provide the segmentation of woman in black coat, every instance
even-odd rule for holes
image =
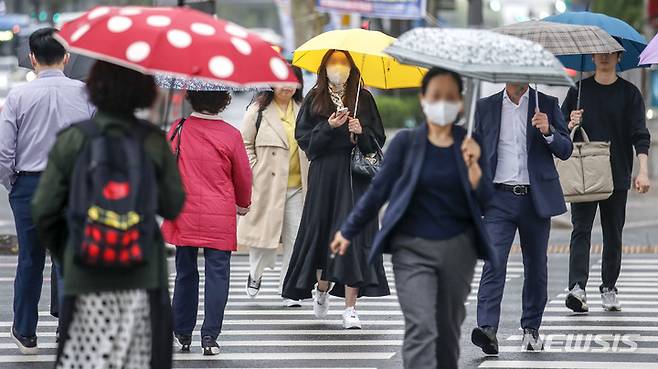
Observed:
[[[309,93],[302,105],[297,119],[296,136],[299,146],[306,154],[311,162],[309,172],[309,185],[300,227],[284,284],[283,297],[297,300],[311,297],[311,291],[315,285],[314,308],[315,315],[320,318],[327,316],[329,305],[329,290],[332,295],[345,297],[344,328],[361,328],[355,308],[357,296],[384,296],[390,294],[381,256],[371,265],[367,260],[374,236],[379,228],[376,216],[367,224],[359,236],[353,240],[355,246],[343,256],[332,258],[327,246],[333,236],[370,183],[370,179],[351,172],[351,154],[355,146],[365,154],[374,153],[384,144],[385,138],[383,126],[373,96],[363,88],[358,94],[358,105],[354,116],[357,93],[360,87],[360,74],[348,52],[330,50],[325,56],[319,69],[317,84]]]

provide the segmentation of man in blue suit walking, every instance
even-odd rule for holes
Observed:
[[[539,336],[539,329],[547,299],[547,251],[551,217],[567,212],[553,156],[566,160],[572,154],[572,143],[562,114],[556,98],[536,92],[525,84],[508,83],[503,91],[478,101],[475,116],[475,128],[484,147],[495,188],[495,195],[484,212],[484,223],[497,254],[498,266],[485,262],[478,292],[477,326],[472,333],[471,341],[489,355],[498,355],[497,331],[500,317],[500,308],[506,276],[506,265],[512,243],[518,229],[523,256],[524,274],[521,326],[524,331],[522,345],[525,350],[543,350],[543,344]]]

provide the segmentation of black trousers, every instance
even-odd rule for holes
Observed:
[[[600,211],[600,216],[603,239],[602,266],[601,271],[602,282],[600,289],[606,288],[616,290],[615,285],[620,273],[622,253],[622,233],[625,220],[625,215],[628,190],[616,191],[606,200],[596,202],[574,203],[571,206],[573,230],[571,235],[569,269],[569,290],[577,284],[585,290],[589,275],[589,261],[592,229],[597,207]]]

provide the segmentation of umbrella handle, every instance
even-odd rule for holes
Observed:
[[[538,90],[537,83],[535,83],[535,113],[539,113],[540,111],[539,105],[539,101]]]
[[[355,105],[354,110],[353,117],[356,118],[358,106],[359,99],[361,87],[361,79],[359,78],[358,88],[357,91]]]
[[[473,87],[470,106],[469,109],[469,115],[467,131],[467,136],[469,139],[472,135],[474,124],[474,119],[476,107],[477,100],[479,92],[480,84],[479,80],[473,78],[472,83]]]

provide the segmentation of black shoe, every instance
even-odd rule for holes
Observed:
[[[544,349],[542,340],[537,329],[529,328],[524,328],[523,331],[524,332],[522,342],[522,349],[529,351],[541,351]]]
[[[175,337],[176,343],[179,347],[181,352],[190,352],[190,348],[192,340],[192,339],[191,335],[176,334],[174,335]]]
[[[202,341],[201,346],[202,344],[203,355],[215,355],[219,354],[220,348],[215,339],[210,336],[204,336],[203,338],[202,336]]]
[[[22,354],[29,355],[33,355],[38,353],[37,340],[37,336],[26,337],[20,336],[15,330],[12,325],[12,329],[11,331],[13,340]]]
[[[247,283],[246,288],[246,294],[251,298],[255,298],[259,292],[259,291],[261,287],[262,277],[261,278],[257,280],[253,280],[250,274],[249,274]]]
[[[471,339],[472,343],[481,348],[484,353],[488,355],[498,355],[499,351],[498,347],[498,343],[496,335],[496,330],[492,327],[487,326],[483,327],[478,327],[474,328],[471,335]]]

